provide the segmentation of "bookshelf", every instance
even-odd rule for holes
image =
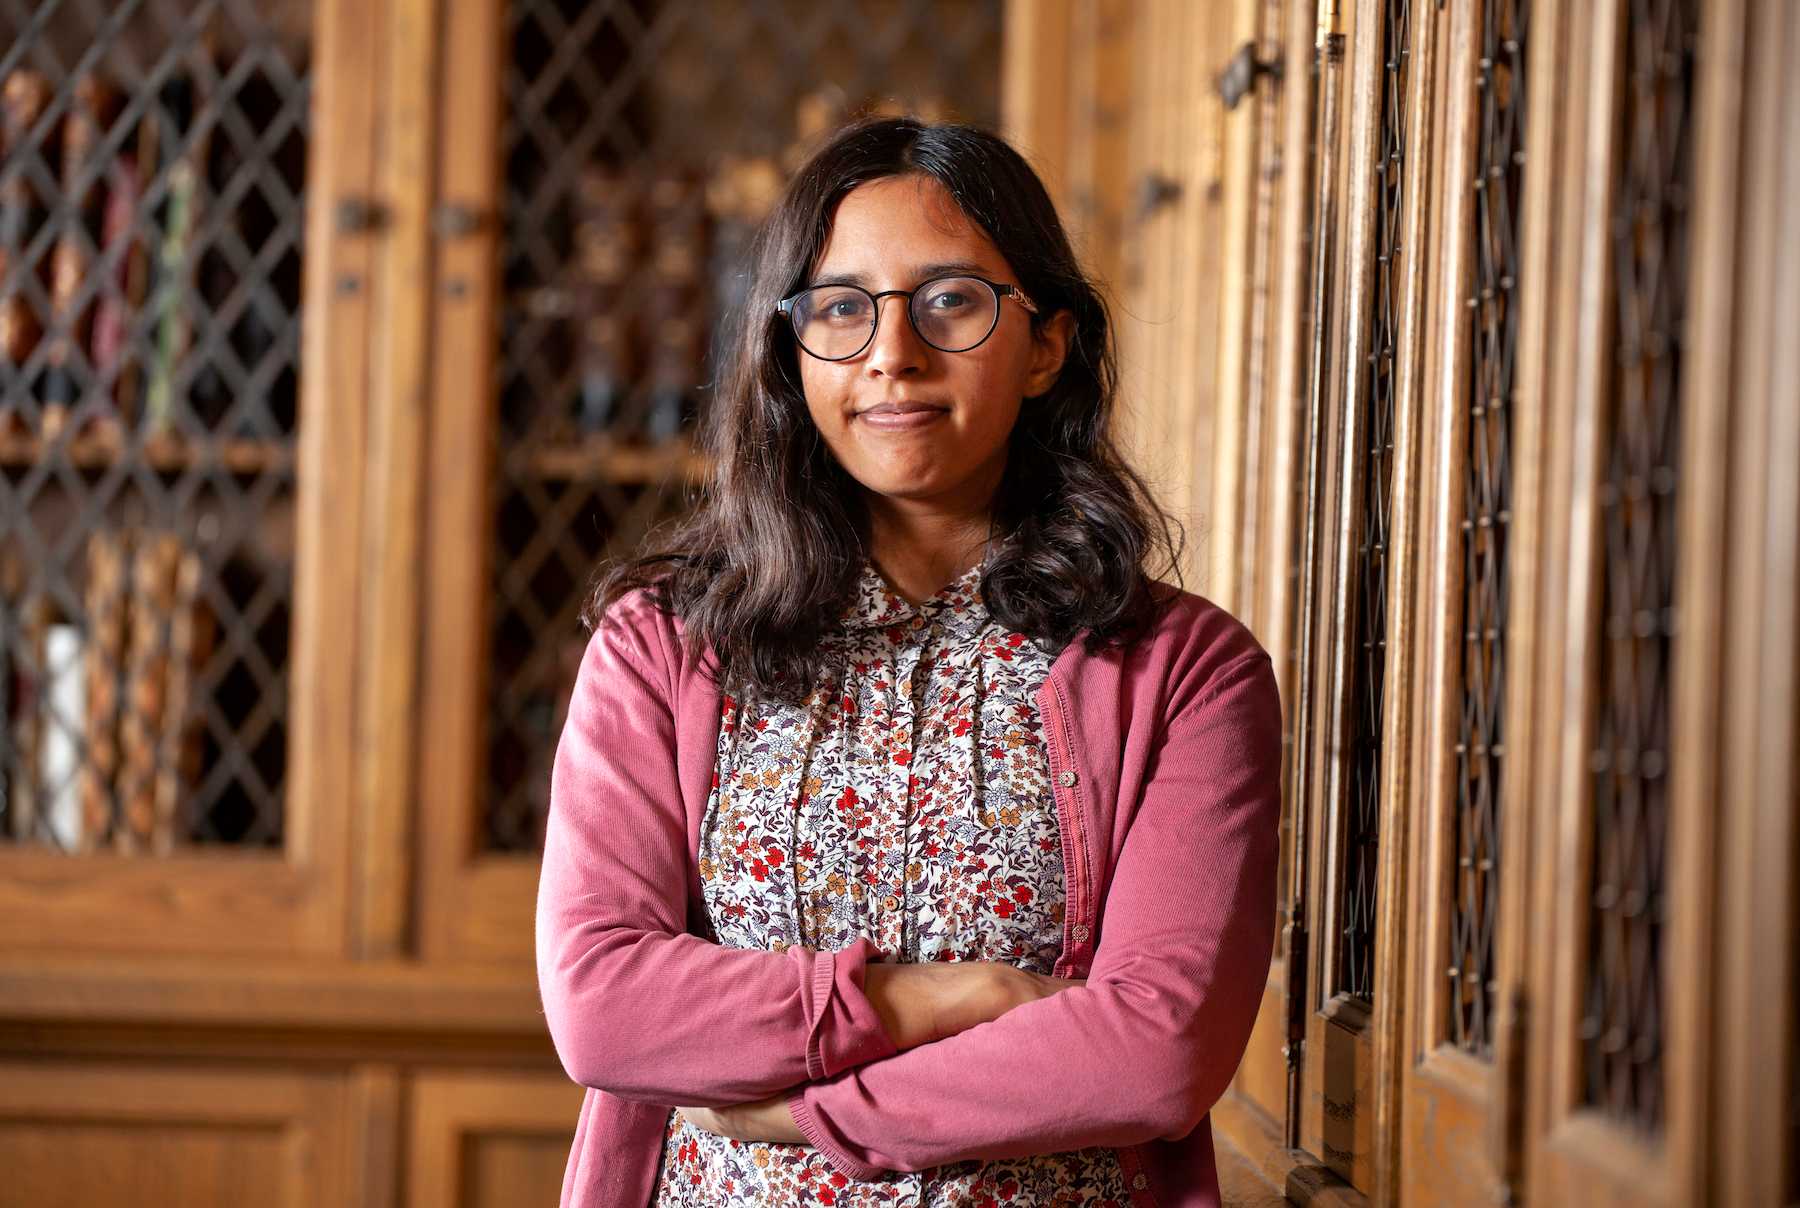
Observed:
[[[739,5],[718,0],[516,0],[491,6],[423,0],[71,0],[0,8],[0,911],[0,1077],[11,1120],[58,1108],[131,1171],[135,1130],[212,1096],[225,1104],[192,1134],[262,1171],[249,1123],[320,1141],[321,1164],[266,1169],[295,1202],[388,1204],[447,1179],[467,1129],[532,1137],[533,1176],[559,1177],[578,1103],[543,1033],[530,960],[531,913],[551,761],[585,637],[576,617],[595,571],[704,498],[710,466],[692,439],[750,232],[814,137],[855,110],[882,106],[997,120],[1002,0]],[[34,1169],[74,1169],[73,1151],[50,1144]],[[453,1119],[432,1106],[438,1086],[466,1096]]]

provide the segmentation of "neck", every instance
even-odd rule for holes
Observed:
[[[915,512],[895,514],[892,509],[871,509],[870,559],[908,603],[917,604],[929,598],[982,560],[989,540],[991,517],[985,512],[978,515]]]

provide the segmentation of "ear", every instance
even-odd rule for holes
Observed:
[[[1057,380],[1067,355],[1074,329],[1074,321],[1071,313],[1066,309],[1058,311],[1039,327],[1033,337],[1033,348],[1023,398],[1035,398],[1047,393]]]

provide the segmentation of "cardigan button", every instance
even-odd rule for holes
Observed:
[[[1146,1175],[1140,1172],[1133,1179],[1132,1185],[1135,1190],[1143,1190],[1147,1188],[1148,1179]]]
[[[1059,775],[1059,783],[1065,787],[1069,787],[1076,784],[1078,778],[1076,772],[1072,770],[1064,770]]]
[[[1072,931],[1073,939],[1078,943],[1085,943],[1089,937],[1090,931],[1088,926],[1084,924],[1077,924]]]

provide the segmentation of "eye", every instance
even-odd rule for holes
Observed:
[[[812,319],[835,325],[850,325],[867,322],[869,310],[869,299],[858,291],[847,289],[830,289],[819,293],[808,299],[805,311]]]
[[[927,309],[939,311],[955,311],[972,305],[974,300],[971,294],[962,286],[947,286],[934,291],[927,298]]]

